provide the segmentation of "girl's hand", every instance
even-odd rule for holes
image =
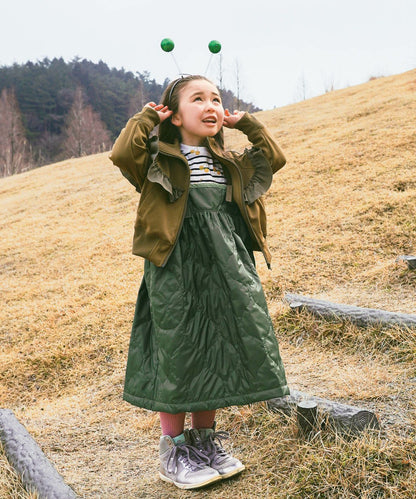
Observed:
[[[244,116],[245,112],[241,111],[235,111],[231,116],[231,114],[228,109],[225,109],[224,116],[224,123],[223,121],[224,126],[230,128],[234,128],[238,121]]]
[[[150,102],[145,105],[145,107],[149,107],[153,109],[158,113],[160,120],[160,122],[162,122],[168,118],[173,114],[173,111],[169,110],[168,106],[164,106],[163,104],[157,104],[153,102]]]

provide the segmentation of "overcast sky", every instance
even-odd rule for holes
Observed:
[[[236,92],[236,74],[240,75],[241,97],[265,109],[292,103],[303,98],[321,94],[331,87],[340,88],[365,82],[372,76],[392,75],[416,68],[416,0],[228,0],[205,2],[194,0],[112,0],[13,0],[1,9],[0,50],[0,66],[62,56],[67,62],[77,56],[96,62],[102,60],[110,66],[137,72],[149,71],[151,76],[161,83],[178,75],[178,70],[171,56],[160,49],[160,41],[167,36],[175,42],[174,56],[182,72],[205,74],[210,57],[207,45],[214,38],[222,43],[222,62],[225,87]],[[218,83],[219,57],[213,55],[207,75]]]

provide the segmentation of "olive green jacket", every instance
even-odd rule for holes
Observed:
[[[146,106],[142,111],[132,117],[121,132],[114,145],[110,158],[141,194],[136,218],[133,242],[133,253],[143,257],[160,267],[164,266],[175,246],[185,215],[190,183],[190,170],[186,159],[180,151],[180,143],[171,144],[159,141],[154,137],[149,140],[150,133],[160,122],[158,112]],[[270,134],[258,120],[246,112],[234,127],[246,134],[253,147],[241,154],[221,150],[212,138],[207,138],[207,145],[213,157],[221,163],[228,183],[227,190],[227,200],[232,200],[237,204],[250,232],[254,250],[263,252],[267,263],[270,267],[271,256],[266,243],[267,230],[266,225],[266,217],[262,195],[270,187],[273,173],[283,167],[286,161],[284,155]]]

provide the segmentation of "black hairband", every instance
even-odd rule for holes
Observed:
[[[174,82],[170,90],[167,103],[168,107],[170,107],[171,102],[171,98],[174,90],[176,86],[180,81],[184,79],[184,77],[183,75],[175,81]]]
[[[173,92],[178,83],[185,79],[186,78],[192,76],[191,74],[182,73],[180,77],[174,81],[170,90],[167,103],[168,107],[170,107],[171,99]]]

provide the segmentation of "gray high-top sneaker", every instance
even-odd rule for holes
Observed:
[[[191,429],[190,432],[193,444],[209,458],[209,465],[214,469],[218,471],[222,479],[228,478],[241,472],[245,469],[245,466],[236,458],[227,453],[224,449],[221,443],[221,440],[229,438],[229,433],[224,431],[217,432],[215,431],[216,423],[214,422],[213,428],[199,429]]]
[[[160,437],[160,469],[159,474],[161,479],[167,482],[172,483],[182,489],[190,489],[202,487],[221,479],[220,473],[209,466],[209,459],[192,444],[189,433],[189,430],[185,430],[184,433],[174,438],[167,436]]]

